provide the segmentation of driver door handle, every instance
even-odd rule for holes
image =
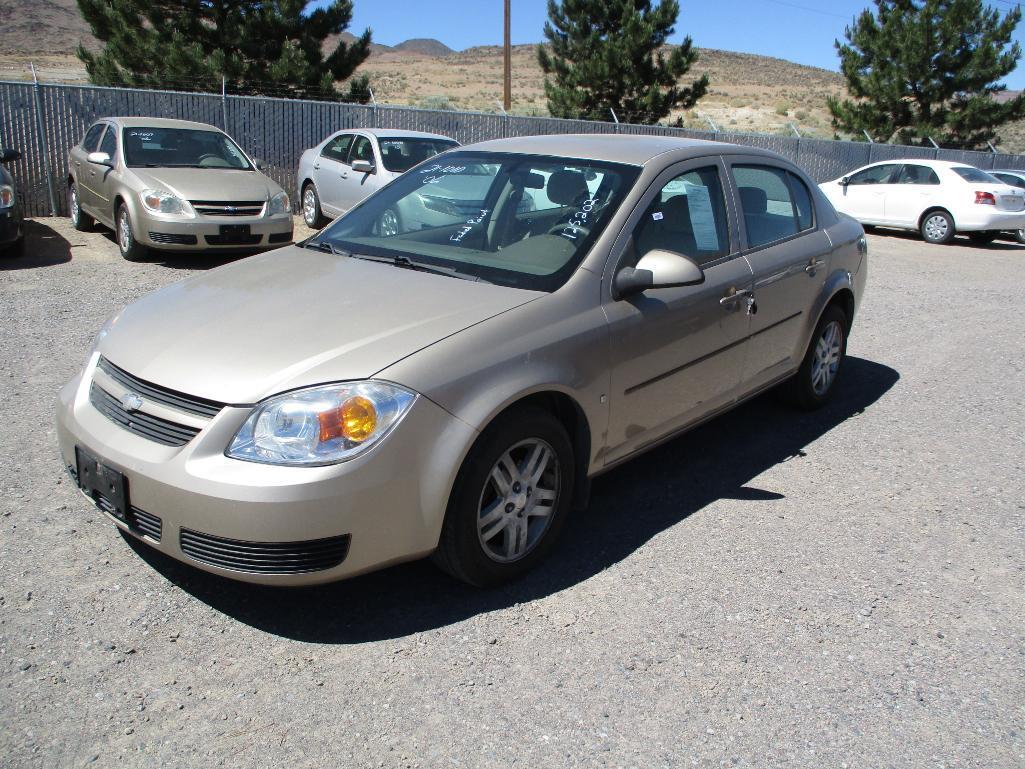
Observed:
[[[813,258],[804,268],[805,272],[809,274],[814,274],[818,268],[823,266],[825,264],[824,260],[818,259]]]
[[[720,305],[727,306],[742,299],[749,298],[753,298],[753,292],[749,289],[745,289],[737,290],[731,289],[729,293],[720,299]]]

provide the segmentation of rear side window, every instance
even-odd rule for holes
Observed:
[[[939,185],[940,181],[938,176],[933,169],[926,166],[916,165],[904,165],[894,183],[898,184],[931,185]]]
[[[792,194],[799,230],[803,231],[814,227],[814,213],[809,190],[803,181],[796,175],[788,171],[787,176]]]
[[[848,185],[881,184],[890,183],[892,175],[897,168],[897,164],[885,164],[868,168],[851,175],[848,180]]]
[[[691,257],[702,266],[727,255],[730,247],[724,196],[717,167],[710,166],[689,171],[674,178],[663,187],[645,212],[634,233],[634,248],[638,259],[653,249],[668,250]]]
[[[324,157],[344,163],[354,136],[351,134],[342,134],[327,143],[321,153]]]
[[[81,146],[88,152],[96,151],[100,136],[106,126],[102,123],[98,123],[90,127],[82,141]]]
[[[738,191],[749,247],[757,247],[787,238],[810,226],[812,221],[810,197],[802,182],[785,170],[769,166],[747,165],[732,166],[732,175]],[[794,181],[804,199],[801,206],[795,205],[790,179]]]
[[[116,156],[117,146],[116,131],[112,128],[108,128],[104,135],[99,148],[99,151],[107,154],[112,161]]]

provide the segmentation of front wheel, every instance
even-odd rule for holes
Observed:
[[[549,553],[565,523],[570,507],[575,472],[571,442],[563,426],[549,412],[530,406],[507,413],[490,426],[477,441],[461,468],[450,499],[438,547],[433,559],[441,568],[460,580],[479,587],[492,586],[515,579],[531,569]]]
[[[116,234],[120,253],[125,260],[134,262],[143,260],[147,254],[147,248],[135,240],[129,212],[125,205],[121,205],[118,210],[116,221]]]
[[[920,229],[923,238],[928,242],[935,244],[947,244],[953,239],[956,233],[954,223],[951,216],[946,211],[939,210],[930,212],[923,218]]]
[[[846,353],[847,335],[850,322],[843,310],[833,304],[824,312],[819,321],[800,367],[795,375],[783,385],[783,393],[789,401],[801,408],[811,410],[823,405],[832,397]]]
[[[1020,229],[1015,231],[1014,236],[1015,239],[1018,243],[1025,244],[1025,229]]]

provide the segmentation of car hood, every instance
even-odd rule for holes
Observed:
[[[407,356],[457,332],[537,298],[544,294],[443,276],[294,247],[288,247],[240,261],[163,288],[124,308],[99,344],[99,351],[111,362],[139,378],[187,394],[234,404],[248,404],[279,392],[319,383],[367,378]]]
[[[260,172],[233,169],[173,168],[132,168],[134,172],[144,187],[166,190],[185,200],[224,201],[264,201],[281,191],[281,187]]]

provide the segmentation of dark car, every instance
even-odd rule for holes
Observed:
[[[21,254],[24,248],[23,213],[18,197],[15,192],[13,178],[9,171],[4,164],[18,160],[22,154],[16,150],[0,148],[0,251],[5,255],[16,256]]]

